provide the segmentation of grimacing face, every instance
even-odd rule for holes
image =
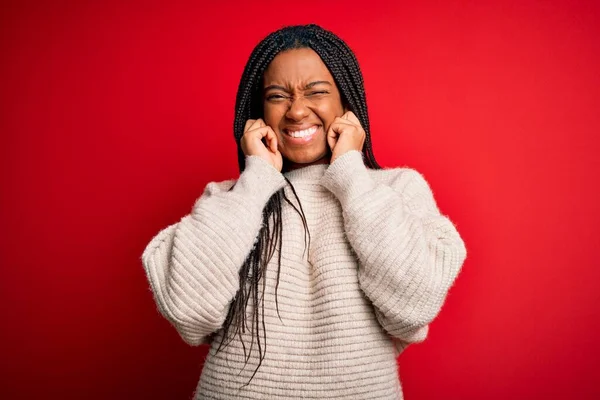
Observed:
[[[263,107],[265,123],[272,128],[277,136],[279,150],[289,169],[309,164],[329,162],[331,152],[327,143],[326,133],[336,117],[341,117],[345,111],[339,91],[330,72],[316,52],[309,48],[286,50],[278,54],[269,65],[264,74],[263,81]]]

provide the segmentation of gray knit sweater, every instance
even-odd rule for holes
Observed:
[[[365,167],[361,152],[351,151],[341,156],[332,164],[313,165],[282,174],[258,156],[247,156],[246,168],[237,181],[209,182],[190,214],[160,232],[146,247],[142,259],[159,310],[175,327],[185,342],[194,345],[212,343],[196,391],[196,399],[403,399],[397,371],[396,357],[408,344],[423,341],[427,335],[428,325],[438,313],[466,257],[465,245],[451,221],[439,212],[428,184],[418,172],[409,168],[371,170]],[[310,233],[310,252],[305,253],[305,231],[300,217],[289,204],[283,202],[283,244],[278,292],[279,319],[275,305],[275,290],[277,275],[277,252],[267,267],[264,306],[266,333],[265,359],[250,384],[245,386],[258,364],[257,343],[246,366],[241,342],[237,339],[217,353],[228,308],[239,287],[239,269],[252,248],[262,222],[262,211],[271,195],[283,187],[288,198],[295,203],[295,198],[284,179],[284,175],[292,182],[303,207]],[[247,349],[252,341],[250,333],[246,331],[244,341]]]

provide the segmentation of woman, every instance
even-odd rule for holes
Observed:
[[[352,52],[340,38],[316,25],[286,27],[269,35],[255,48],[245,68],[238,91],[234,128],[241,174],[237,180],[209,183],[189,215],[160,232],[149,244],[141,257],[160,312],[174,325],[187,344],[211,344],[196,393],[197,398],[226,399],[233,398],[402,399],[402,391],[397,372],[396,356],[409,344],[423,341],[466,257],[465,246],[451,221],[439,212],[428,184],[418,172],[409,168],[381,169],[373,156],[362,75]]]

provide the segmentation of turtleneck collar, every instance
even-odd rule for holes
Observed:
[[[288,178],[291,182],[310,181],[317,181],[323,176],[325,172],[328,168],[330,164],[323,163],[325,164],[318,164],[306,166],[283,173],[284,176]]]

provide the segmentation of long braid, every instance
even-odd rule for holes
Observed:
[[[372,148],[370,128],[363,77],[355,55],[345,42],[334,34],[314,24],[299,26],[291,26],[283,28],[270,34],[255,47],[248,60],[241,78],[236,98],[234,125],[233,129],[238,151],[238,164],[241,173],[245,168],[245,157],[240,144],[246,120],[263,118],[262,78],[265,71],[272,60],[282,51],[301,48],[311,48],[319,55],[331,73],[341,94],[344,105],[356,114],[366,134],[365,144],[362,150],[367,167],[374,169],[381,168],[375,159]],[[282,232],[282,201],[288,203],[301,217],[308,240],[305,244],[310,252],[310,234],[302,206],[294,188],[290,181],[286,179],[298,204],[298,208],[287,198],[283,188],[274,194],[268,201],[263,211],[262,224],[255,243],[240,269],[239,274],[240,287],[231,304],[223,326],[223,334],[217,352],[237,337],[242,343],[246,364],[250,358],[255,339],[259,354],[259,363],[247,384],[252,380],[261,365],[266,353],[266,329],[264,319],[265,272],[268,264],[278,247],[278,265],[275,298],[277,313],[280,319],[277,298],[277,292],[281,270]],[[252,340],[247,350],[242,336],[248,329],[252,335]],[[254,304],[249,322],[245,311],[251,298]],[[259,297],[259,283],[262,278],[262,295]],[[260,325],[263,331],[261,344]]]

